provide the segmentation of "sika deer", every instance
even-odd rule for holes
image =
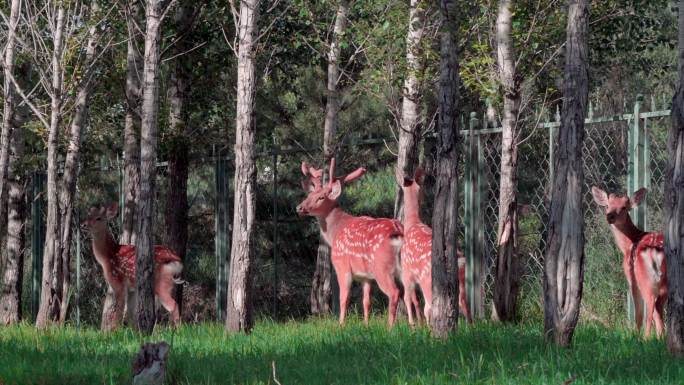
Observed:
[[[600,206],[605,208],[606,218],[611,227],[615,239],[615,243],[623,254],[623,269],[628,282],[635,307],[635,314],[637,331],[640,331],[643,317],[640,296],[646,305],[647,314],[645,333],[646,337],[650,336],[651,324],[655,320],[656,333],[659,338],[662,334],[664,327],[662,318],[664,305],[667,300],[667,285],[666,266],[662,233],[654,232],[647,233],[636,227],[633,223],[629,214],[630,209],[639,205],[643,200],[647,190],[643,188],[635,192],[631,198],[607,193],[594,185],[592,189],[593,200]]]
[[[331,248],[331,259],[339,284],[340,317],[338,322],[344,326],[352,279],[363,282],[363,299],[364,321],[367,325],[369,317],[371,281],[376,280],[380,289],[389,297],[389,314],[388,327],[392,327],[396,317],[396,309],[400,294],[400,290],[395,283],[395,277],[399,268],[399,251],[402,240],[402,227],[399,221],[385,218],[355,217],[340,209],[337,202],[345,185],[361,177],[365,172],[365,168],[360,168],[342,178],[335,177],[335,160],[332,158],[330,166],[330,179],[326,185],[322,185],[321,178],[322,172],[303,163],[302,172],[309,178],[308,185],[304,184],[309,193],[306,199],[297,206],[297,211],[300,216],[313,216],[318,218],[322,235]]]
[[[117,216],[118,206],[115,202],[106,207],[91,208],[82,226],[85,230],[89,231],[92,237],[92,248],[96,259],[102,267],[106,281],[114,291],[117,310],[114,316],[118,317],[113,324],[118,324],[121,311],[125,304],[130,312],[134,308],[133,303],[128,303],[134,298],[127,298],[128,291],[135,287],[136,273],[136,247],[131,245],[121,245],[116,242],[108,228],[107,222]],[[165,246],[154,246],[154,253],[155,268],[154,275],[155,279],[154,288],[155,294],[165,309],[170,313],[172,322],[177,326],[180,322],[179,310],[172,293],[175,284],[184,283],[178,277],[183,267],[181,259]]]
[[[420,286],[425,301],[424,312],[425,318],[429,324],[432,299],[432,279],[431,275],[432,241],[432,231],[430,227],[421,222],[419,213],[421,190],[425,173],[422,169],[417,168],[413,179],[403,178],[397,171],[396,178],[403,191],[404,201],[404,241],[401,251],[401,277],[404,288],[404,301],[407,306],[407,311],[410,325],[414,326],[413,315],[413,310],[409,303],[410,298],[416,308],[416,315],[419,321],[421,320],[419,306],[415,297],[416,284]],[[458,261],[459,301],[460,312],[466,317],[468,322],[472,324],[472,318],[468,309],[465,290],[465,259],[461,251],[457,249]]]

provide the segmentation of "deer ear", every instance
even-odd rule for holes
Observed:
[[[423,184],[426,173],[425,172],[421,167],[417,167],[414,174],[414,181],[420,186],[424,185]]]
[[[302,189],[307,193],[310,193],[315,190],[315,186],[314,183],[312,183],[310,179],[303,179],[301,182]]]
[[[331,184],[331,189],[327,196],[329,200],[337,200],[341,194],[342,188],[342,184],[340,180],[339,179],[335,179]]]
[[[118,215],[118,203],[114,202],[113,202],[106,207],[106,216],[108,220],[110,220],[114,218]]]
[[[630,203],[631,207],[635,207],[639,206],[645,197],[647,192],[647,188],[641,188],[634,193],[630,199]]]
[[[607,193],[603,190],[595,186],[593,186],[591,190],[592,191],[592,195],[594,200],[599,206],[606,207],[608,206],[608,198]]]

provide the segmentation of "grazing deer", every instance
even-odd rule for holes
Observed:
[[[309,194],[297,207],[297,211],[300,216],[313,216],[318,218],[321,232],[325,241],[331,248],[331,260],[337,276],[339,287],[340,315],[339,320],[340,325],[344,325],[352,280],[361,281],[363,286],[363,301],[364,321],[367,325],[369,317],[371,283],[374,279],[380,288],[389,297],[389,314],[388,327],[392,327],[395,321],[397,305],[401,293],[395,282],[399,267],[399,252],[402,240],[402,227],[400,221],[384,218],[372,218],[367,216],[355,217],[340,209],[337,202],[342,192],[343,186],[361,177],[366,171],[362,167],[341,178],[335,177],[335,161],[333,157],[330,164],[329,181],[325,186],[321,182],[322,171],[308,167],[306,163],[302,162],[302,173],[310,179],[302,183]]]
[[[97,261],[102,267],[106,281],[114,291],[116,310],[113,315],[118,319],[112,324],[117,325],[121,310],[126,306],[130,313],[134,306],[132,296],[127,299],[128,292],[135,287],[136,275],[136,246],[117,244],[108,228],[108,222],[117,216],[118,206],[115,202],[105,207],[94,207],[90,209],[82,227],[91,234],[93,252]],[[154,262],[155,266],[154,275],[154,293],[162,305],[170,314],[172,322],[177,326],[180,321],[179,310],[172,293],[175,284],[184,283],[178,277],[183,267],[181,259],[168,248],[163,246],[154,246]]]
[[[662,233],[653,232],[647,233],[636,227],[633,223],[629,214],[630,209],[639,205],[643,200],[647,191],[645,188],[640,189],[631,197],[609,194],[594,185],[592,189],[593,200],[600,206],[605,208],[607,222],[609,223],[615,239],[615,243],[623,254],[623,269],[628,282],[635,307],[636,329],[640,331],[643,317],[640,296],[646,306],[646,318],[645,337],[650,335],[652,321],[655,321],[656,333],[659,338],[662,334],[664,327],[662,318],[664,305],[667,300],[667,285],[666,266]]]
[[[420,218],[419,212],[421,191],[425,174],[422,168],[417,168],[413,179],[401,177],[397,169],[396,178],[402,189],[404,198],[404,241],[401,251],[401,277],[404,288],[404,301],[407,306],[407,311],[410,325],[414,326],[413,311],[409,303],[410,299],[416,308],[416,318],[421,321],[420,309],[415,296],[415,288],[419,284],[425,301],[424,312],[425,318],[429,325],[432,297],[431,259],[432,255],[432,229],[423,223]],[[459,300],[460,310],[470,324],[472,319],[467,306],[465,287],[465,259],[461,251],[457,250],[458,260]]]

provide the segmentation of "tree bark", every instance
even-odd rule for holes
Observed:
[[[63,225],[61,231],[61,254],[63,273],[63,277],[61,298],[63,298],[64,303],[61,307],[59,322],[64,323],[66,319],[68,307],[68,295],[70,287],[70,267],[72,250],[71,246],[73,237],[72,224],[73,211],[79,167],[81,139],[82,130],[86,123],[89,97],[92,92],[92,68],[96,60],[96,51],[99,35],[98,26],[93,24],[89,29],[83,68],[89,69],[84,74],[84,79],[79,87],[74,107],[74,113],[70,128],[70,134],[64,169],[61,197],[61,216]],[[99,9],[97,1],[92,1],[90,11],[91,17],[95,17]]]
[[[7,251],[2,280],[2,290],[0,294],[0,325],[6,325],[15,324],[21,320],[21,307],[23,272],[25,245],[25,235],[24,228],[26,217],[25,176],[19,165],[24,155],[24,136],[21,127],[13,128],[10,148],[11,152],[8,167],[8,185],[9,189],[8,200],[7,245]]]
[[[37,328],[46,328],[52,323],[58,320],[63,299],[61,295],[63,275],[61,252],[60,225],[57,178],[57,160],[59,131],[61,120],[62,90],[63,81],[62,64],[63,39],[65,20],[65,10],[61,2],[57,11],[53,32],[52,71],[51,108],[51,115],[47,146],[47,215],[43,264],[41,298],[36,323]]]
[[[410,6],[409,23],[406,38],[406,77],[404,81],[399,137],[397,166],[403,177],[412,178],[418,159],[418,145],[421,132],[421,114],[420,110],[422,95],[421,72],[422,74],[421,48],[425,24],[425,10],[428,4],[423,0],[410,0]],[[402,190],[398,185],[396,189],[395,212],[395,218],[402,218],[403,196]]]
[[[337,86],[340,75],[339,64],[341,49],[341,40],[345,33],[349,4],[349,0],[340,0],[338,4],[333,32],[328,53],[327,86],[326,117],[325,115],[323,144],[324,150],[324,165],[329,164],[331,159],[335,156],[335,149],[339,107],[339,92]],[[310,295],[311,314],[318,315],[331,313],[332,289],[331,283],[332,270],[329,246],[320,235],[315,268]]]
[[[189,132],[187,122],[187,96],[189,91],[191,63],[187,51],[192,48],[185,36],[192,26],[193,18],[193,9],[188,1],[184,1],[179,5],[175,16],[176,30],[180,40],[177,41],[171,54],[175,58],[170,72],[169,85],[169,123],[172,136],[168,161],[168,186],[166,199],[165,218],[166,225],[165,242],[181,259],[185,259],[188,236],[188,211],[187,188],[189,153]],[[182,310],[182,286],[176,286],[176,299],[179,309]]]
[[[432,257],[432,284],[433,292],[431,326],[433,335],[439,338],[446,338],[448,334],[456,329],[458,317],[458,287],[457,242],[456,235],[458,227],[458,163],[460,144],[458,117],[459,111],[459,64],[457,55],[458,43],[458,17],[456,0],[440,0],[442,23],[440,53],[441,60],[440,67],[439,92],[438,106],[439,110],[437,156],[435,167],[436,178],[434,208],[432,220],[433,230]]]
[[[669,160],[666,173],[665,196],[666,219],[664,232],[668,283],[667,322],[667,345],[670,352],[676,356],[684,356],[684,0],[679,0],[678,5],[679,26],[678,41],[678,76],[679,80],[672,107],[672,123],[669,134],[668,143]]]
[[[143,13],[140,0],[131,0],[126,8],[126,20],[128,33],[127,54],[127,66],[125,91],[126,95],[126,111],[124,133],[124,202],[120,244],[136,244],[136,201],[138,193],[140,166],[140,112],[141,90],[142,62],[139,45],[140,34],[137,25],[142,25],[141,17]]]
[[[136,247],[136,319],[138,328],[142,333],[150,335],[153,330],[155,319],[154,274],[154,213],[158,128],[159,92],[159,64],[161,29],[162,0],[147,0],[146,7],[146,21],[145,44],[142,97],[141,138],[140,188],[137,208],[138,220]]]
[[[137,228],[136,215],[136,200],[138,196],[140,165],[140,107],[141,91],[142,59],[139,48],[139,39],[141,35],[137,26],[142,24],[143,11],[139,0],[133,0],[128,2],[126,9],[126,20],[128,33],[127,52],[127,67],[125,91],[126,97],[126,111],[124,133],[124,199],[122,225],[119,243],[131,245],[136,243],[136,232]],[[103,309],[101,321],[101,329],[106,332],[113,329],[118,325],[113,321],[121,319],[121,315],[116,312],[123,309],[117,308],[113,290],[109,286],[103,303]],[[132,326],[136,323],[134,319],[127,319]],[[125,316],[134,315],[133,311],[127,311]]]
[[[517,121],[520,103],[520,95],[519,84],[516,73],[514,48],[511,39],[511,25],[512,21],[511,6],[511,0],[500,0],[496,28],[497,54],[498,73],[503,95],[502,144],[500,182],[498,237],[498,252],[496,262],[493,305],[494,309],[492,316],[493,320],[511,321],[515,318],[518,292],[519,264],[517,252],[518,223],[517,212],[517,146],[518,132]]]
[[[255,210],[255,194],[256,172],[254,142],[255,131],[254,104],[256,83],[255,70],[256,40],[258,32],[257,24],[260,0],[242,0],[240,3],[237,90],[235,161],[234,192],[234,211],[227,303],[226,330],[236,332],[240,331],[249,332],[253,326],[251,290],[252,282],[253,233]]]
[[[0,213],[4,214],[4,207],[6,203],[6,185],[10,146],[10,140],[12,136],[13,124],[15,109],[15,96],[14,87],[9,77],[4,75],[4,109],[2,125],[0,132],[0,209]],[[14,54],[16,42],[16,31],[21,9],[21,0],[12,0],[10,7],[10,14],[4,58],[4,73],[14,74]],[[5,216],[1,215],[3,223]]]
[[[588,96],[588,50],[587,46],[588,30],[589,5],[587,0],[569,0],[566,35],[566,58],[564,76],[561,124],[556,139],[556,149],[554,161],[555,176],[552,183],[551,202],[547,240],[547,251],[544,263],[544,333],[547,340],[563,347],[570,346],[579,314],[583,286],[584,260],[583,206],[582,191],[584,180],[582,153],[582,145],[584,138],[584,125]]]

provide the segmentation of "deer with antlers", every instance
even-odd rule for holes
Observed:
[[[116,310],[113,316],[117,318],[112,324],[117,325],[124,306],[131,312],[134,307],[134,295],[127,295],[131,289],[135,287],[136,273],[136,247],[131,245],[121,245],[117,243],[108,227],[108,222],[116,217],[118,212],[118,204],[113,203],[105,207],[94,207],[89,210],[88,215],[81,227],[90,233],[92,240],[92,247],[95,258],[102,267],[105,279],[114,292]],[[180,322],[180,316],[178,306],[172,294],[175,284],[183,284],[179,277],[183,267],[181,259],[168,248],[164,246],[154,246],[154,261],[155,265],[154,276],[154,289],[155,295],[163,306],[170,314],[171,321],[177,326]]]
[[[400,290],[394,282],[399,270],[399,252],[402,241],[402,224],[397,220],[385,218],[374,218],[366,216],[357,217],[344,212],[338,205],[338,200],[345,185],[361,177],[365,172],[365,168],[360,168],[341,178],[335,176],[335,162],[334,157],[330,163],[328,184],[322,185],[322,170],[310,167],[303,161],[302,172],[308,179],[303,182],[303,186],[309,195],[297,206],[297,211],[300,216],[313,216],[318,218],[321,232],[325,241],[331,248],[331,260],[336,273],[339,286],[340,315],[339,320],[340,325],[344,325],[352,280],[363,282],[363,301],[364,323],[368,323],[370,304],[371,281],[375,280],[380,288],[389,297],[389,313],[388,328],[392,327],[395,321],[397,305],[400,297]]]
[[[406,303],[409,322],[410,326],[414,326],[413,309],[409,304],[413,303],[416,309],[416,318],[421,321],[420,307],[415,294],[416,286],[420,286],[425,301],[424,312],[425,318],[429,325],[432,297],[432,272],[431,268],[432,250],[432,229],[420,220],[420,199],[425,173],[421,168],[417,168],[413,179],[405,178],[396,170],[396,178],[403,191],[404,201],[404,242],[401,249],[401,278],[404,289],[404,302]],[[467,305],[465,287],[465,258],[460,250],[458,250],[459,309],[466,318],[468,322],[472,324],[472,319]]]
[[[656,335],[660,338],[664,329],[663,318],[663,309],[667,299],[667,282],[665,257],[663,244],[664,240],[662,233],[654,232],[645,232],[634,225],[629,214],[630,209],[639,205],[645,197],[647,191],[644,187],[635,192],[632,197],[609,194],[594,185],[592,189],[593,200],[605,210],[607,221],[610,225],[617,246],[623,254],[623,268],[635,307],[636,329],[640,332],[643,315],[641,298],[646,306],[646,317],[645,337],[650,336],[652,322],[655,321]]]

